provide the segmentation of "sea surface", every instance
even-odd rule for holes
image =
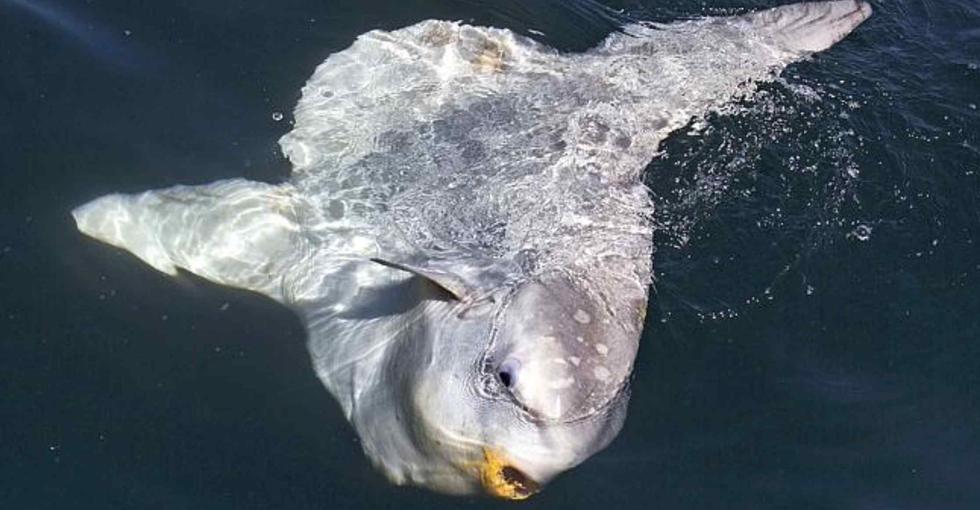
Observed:
[[[626,426],[612,446],[556,480],[524,507],[559,508],[952,510],[980,508],[980,4],[977,0],[880,0],[871,19],[835,48],[789,68],[778,81],[670,136],[644,174],[656,206],[655,277]],[[317,64],[367,30],[396,28],[433,17],[513,29],[568,52],[585,50],[627,20],[674,20],[775,6],[779,0],[611,1],[601,5],[578,0],[251,1],[0,0],[0,509],[276,509],[513,507],[490,499],[447,497],[419,489],[392,486],[370,467],[353,432],[311,369],[300,320],[268,299],[190,277],[168,278],[126,254],[81,236],[68,211],[96,196],[239,177],[276,183],[290,171],[275,141],[288,130],[300,88]]]

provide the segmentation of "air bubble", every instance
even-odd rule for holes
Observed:
[[[278,122],[284,119],[284,115],[280,112],[277,111],[272,113],[271,117],[273,121]]]
[[[872,231],[872,227],[864,224],[858,224],[850,234],[850,236],[855,238],[860,241],[866,241],[870,239]]]

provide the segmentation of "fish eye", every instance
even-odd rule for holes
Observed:
[[[511,359],[507,359],[497,368],[497,376],[500,382],[507,388],[511,388],[516,384],[517,374],[520,364],[517,360]]]

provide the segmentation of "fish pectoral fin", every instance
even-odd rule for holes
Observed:
[[[300,264],[308,252],[297,216],[302,208],[287,184],[278,186],[238,179],[233,179],[200,186],[179,186],[132,195],[116,194],[101,197],[73,210],[72,214],[81,232],[100,241],[127,250],[157,270],[173,276],[181,268],[220,284],[251,290],[284,302],[283,279]]]
[[[506,280],[507,271],[503,268],[503,264],[499,262],[465,257],[461,258],[431,259],[420,262],[403,262],[376,257],[369,260],[388,267],[413,274],[426,280],[447,292],[456,300],[467,303],[475,302],[487,297]]]
[[[410,273],[425,279],[437,286],[451,295],[455,300],[462,301],[470,294],[465,281],[453,274],[411,265],[399,263],[379,258],[371,258],[370,260],[385,266]]]

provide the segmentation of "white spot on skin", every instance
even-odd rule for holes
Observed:
[[[605,367],[600,365],[593,369],[593,374],[598,380],[604,381],[608,379],[611,374],[609,370]]]
[[[578,367],[581,361],[581,359],[580,358],[576,356],[571,356],[568,361],[573,365]]]
[[[586,311],[580,309],[575,312],[573,317],[576,321],[583,324],[587,324],[591,322],[591,317]]]
[[[608,354],[609,350],[608,346],[603,343],[599,343],[595,345],[596,352],[597,351],[600,355],[605,356]]]
[[[579,336],[577,337],[576,338],[577,342],[582,343],[584,342],[584,338],[580,336]]]
[[[562,389],[567,388],[573,385],[576,380],[572,377],[567,377],[550,383],[551,390],[552,389],[558,390]]]
[[[552,361],[554,363],[562,365],[567,365],[567,361],[565,359],[561,358],[553,358]]]

